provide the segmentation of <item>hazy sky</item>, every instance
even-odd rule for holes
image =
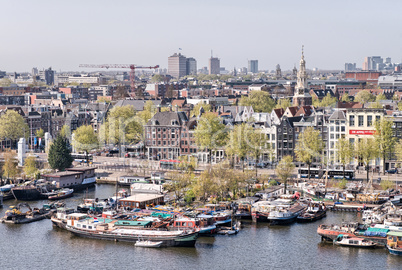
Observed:
[[[393,62],[401,62],[402,31],[401,22],[402,0],[339,0],[335,1],[315,0],[267,0],[263,1],[251,0],[202,0],[198,1],[186,0],[128,0],[124,1],[88,0],[37,0],[2,0],[0,21],[2,28],[2,34],[0,54],[0,69],[9,72],[31,71],[32,67],[45,68],[52,66],[56,71],[85,70],[78,67],[80,63],[99,64],[103,63],[118,64],[159,65],[167,68],[167,58],[181,47],[183,55],[196,58],[198,69],[206,65],[212,49],[214,56],[221,58],[221,66],[231,69],[247,66],[247,59],[259,59],[259,69],[275,69],[276,64],[280,64],[283,70],[292,68],[300,59],[301,47],[304,43],[307,68],[334,69],[344,69],[344,62],[356,62],[360,68],[365,56],[378,55],[384,57],[391,57]]]

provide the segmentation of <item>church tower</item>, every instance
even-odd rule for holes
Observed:
[[[303,106],[312,105],[312,98],[309,92],[307,80],[307,74],[305,64],[306,64],[304,58],[304,46],[302,46],[302,54],[300,62],[300,68],[297,75],[297,84],[295,88],[295,91],[293,99],[293,106]]]

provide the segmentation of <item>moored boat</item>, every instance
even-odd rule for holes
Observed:
[[[68,219],[66,229],[72,233],[78,236],[97,239],[106,240],[120,241],[137,242],[142,240],[140,239],[147,239],[154,242],[162,242],[161,247],[181,246],[194,247],[199,234],[198,230],[162,229],[146,228],[123,226],[118,226],[118,220],[106,219],[90,219],[76,220],[73,223],[72,220]]]
[[[29,223],[41,220],[49,217],[51,213],[49,210],[43,208],[39,209],[37,208],[31,209],[30,205],[23,203],[25,204],[20,204],[16,206],[10,206],[10,210],[7,210],[4,217],[2,219],[1,217],[1,222],[6,223],[18,224],[22,224]],[[26,207],[30,210],[26,212],[21,212],[21,207],[24,206]]]
[[[402,255],[402,232],[389,232],[387,235],[387,248],[390,253],[394,255]]]
[[[372,241],[366,240],[367,239],[341,234],[337,236],[338,237],[334,240],[334,244],[337,245],[345,246],[349,247],[366,248],[373,248],[377,246],[377,244]]]
[[[65,188],[57,191],[56,194],[48,196],[48,199],[51,200],[59,200],[71,197],[73,196],[74,189]]]
[[[327,209],[323,203],[322,203],[313,202],[309,204],[308,208],[304,211],[296,218],[297,222],[302,223],[313,222],[317,220],[319,220],[325,217]]]
[[[293,223],[300,214],[302,212],[306,209],[306,206],[300,203],[291,204],[290,202],[286,203],[288,202],[283,201],[283,203],[277,204],[274,209],[272,209],[268,216],[268,219],[271,224],[276,224],[280,225]]]
[[[141,241],[137,241],[134,245],[137,247],[155,248],[157,248],[161,246],[163,242],[161,241],[156,241],[158,242],[146,240],[139,240]]]

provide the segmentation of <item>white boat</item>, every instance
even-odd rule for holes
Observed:
[[[343,235],[341,234],[334,240],[334,244],[338,245],[351,247],[368,248],[372,248],[376,247],[377,244],[371,241],[367,240],[363,238],[356,237],[352,237],[347,235]]]
[[[160,247],[162,245],[163,241],[157,241],[157,242],[146,240],[139,240],[141,241],[137,241],[135,244],[136,247],[140,247],[155,248]]]

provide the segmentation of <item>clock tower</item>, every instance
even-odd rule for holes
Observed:
[[[307,74],[305,64],[306,64],[304,58],[304,46],[302,46],[302,54],[300,62],[300,68],[297,74],[297,84],[295,88],[295,91],[293,99],[293,106],[303,106],[312,105],[312,98],[309,92],[307,80]]]

